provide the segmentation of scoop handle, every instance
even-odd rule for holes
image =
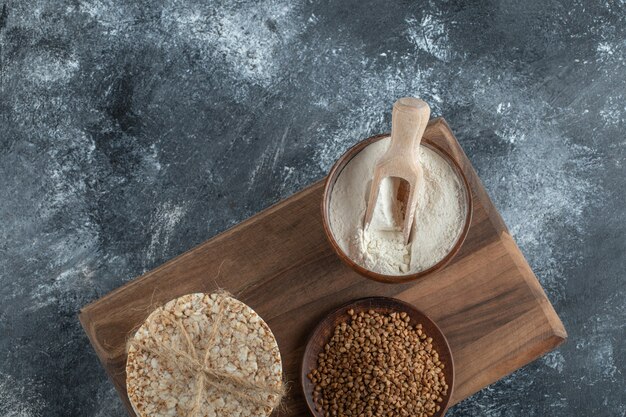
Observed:
[[[393,106],[392,115],[391,143],[389,151],[396,154],[416,153],[430,117],[430,106],[423,100],[411,97],[404,97],[396,101]]]

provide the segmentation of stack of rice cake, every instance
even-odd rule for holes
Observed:
[[[152,312],[129,342],[126,372],[127,389],[130,401],[137,415],[142,417],[177,416],[215,417],[220,416],[246,417],[251,416],[269,416],[280,400],[280,394],[268,394],[267,390],[279,393],[282,388],[282,366],[279,350],[274,336],[265,322],[247,305],[227,295],[195,293],[176,298]],[[156,344],[167,348],[174,347],[205,362],[207,369],[242,380],[247,384],[265,387],[261,392],[253,390],[246,393],[256,401],[243,398],[235,393],[242,391],[241,386],[222,380],[222,387],[216,387],[205,377],[203,382],[199,383],[200,376],[205,375],[200,366],[196,368],[180,357],[165,357],[153,348]]]

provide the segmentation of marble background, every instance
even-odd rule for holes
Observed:
[[[77,311],[85,304],[323,177],[335,158],[361,138],[390,129],[390,104],[401,95],[422,96],[449,122],[569,331],[569,343],[451,409],[449,416],[626,416],[626,138],[626,4],[622,1],[349,1],[261,0],[256,1],[160,0],[0,0],[0,415],[5,417],[72,416],[125,416],[125,412],[78,323]]]

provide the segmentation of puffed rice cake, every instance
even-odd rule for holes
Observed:
[[[193,340],[194,346],[199,356],[204,357],[206,350],[206,339],[220,310],[219,303],[226,303],[222,306],[224,314],[214,338],[214,344],[210,351],[207,362],[211,368],[278,390],[282,387],[282,367],[280,354],[275,337],[265,322],[247,305],[229,296],[218,294],[193,293],[173,300],[152,312],[130,341],[126,369],[126,382],[129,399],[137,415],[141,417],[183,417],[188,415],[195,401],[197,378],[171,365],[137,343],[155,338],[164,343],[185,343],[184,337],[175,323],[175,319],[179,320]],[[270,394],[266,397],[268,406],[259,405],[236,397],[232,394],[221,392],[210,386],[205,386],[202,402],[195,417],[214,417],[223,416],[238,417],[268,417],[280,400],[279,395]]]

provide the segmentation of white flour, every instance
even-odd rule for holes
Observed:
[[[369,270],[388,275],[402,275],[419,272],[432,266],[445,257],[454,245],[463,228],[467,208],[462,181],[446,160],[434,151],[420,145],[419,155],[425,179],[420,186],[417,206],[412,229],[412,241],[407,245],[403,244],[401,209],[396,199],[397,181],[387,178],[382,182],[372,221],[368,229],[363,230],[363,223],[370,186],[376,162],[386,151],[390,142],[389,137],[378,141],[367,147],[354,157],[342,170],[331,193],[330,210],[330,221],[332,232],[341,249],[355,262]]]

